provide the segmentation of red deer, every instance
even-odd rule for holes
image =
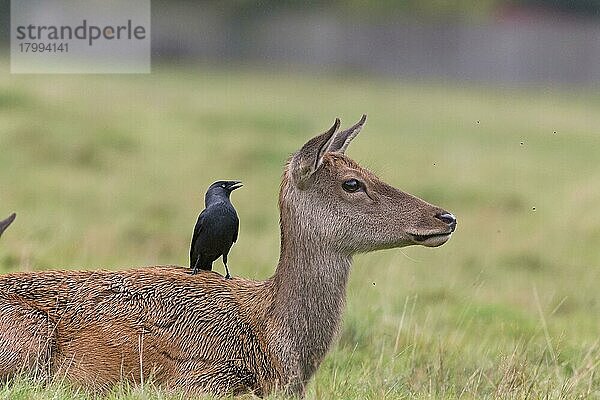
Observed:
[[[280,259],[273,276],[264,282],[236,277],[228,281],[216,272],[203,271],[192,276],[185,267],[163,266],[116,271],[51,271],[8,274],[0,277],[0,379],[6,380],[19,373],[50,379],[62,379],[95,390],[102,390],[122,380],[140,383],[150,379],[156,384],[189,392],[222,395],[251,392],[261,397],[275,391],[302,397],[307,384],[322,361],[336,336],[344,307],[346,288],[353,254],[417,244],[432,247],[441,245],[449,239],[456,226],[456,219],[448,212],[388,185],[343,154],[367,120],[364,115],[357,125],[339,132],[339,120],[326,132],[310,140],[288,160],[282,179],[279,199],[281,239]]]

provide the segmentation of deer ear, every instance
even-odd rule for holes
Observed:
[[[16,214],[14,213],[4,220],[0,221],[0,236],[1,236],[5,229],[13,222],[16,217]]]
[[[340,125],[340,121],[337,117],[334,123],[329,130],[318,136],[313,138],[306,143],[293,157],[290,164],[290,169],[294,183],[301,188],[305,188],[310,177],[322,163],[322,157],[330,146],[335,137],[335,133]]]
[[[366,121],[367,115],[363,114],[360,120],[354,125],[348,129],[340,132],[336,133],[328,148],[326,152],[344,153],[352,140],[356,137],[361,130]]]

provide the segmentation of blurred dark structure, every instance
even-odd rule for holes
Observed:
[[[557,82],[561,83],[600,84],[600,0],[514,0],[458,0],[442,2],[434,0],[331,1],[313,0],[302,2],[289,0],[256,2],[248,0],[216,1],[152,0],[152,41],[154,62],[252,63],[257,65],[306,67],[327,72],[363,72],[409,78],[443,79],[512,84]],[[3,20],[7,18],[5,0],[0,10]],[[2,21],[4,37],[8,37],[7,24]]]

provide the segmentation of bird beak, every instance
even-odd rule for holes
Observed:
[[[229,185],[228,189],[231,191],[235,190],[243,186],[241,182],[242,181],[234,181]]]

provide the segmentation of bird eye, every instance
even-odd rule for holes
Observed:
[[[358,180],[354,179],[350,179],[342,183],[342,185],[343,189],[347,192],[352,193],[356,192],[361,188],[361,184]]]
[[[225,184],[221,184],[221,187],[224,188],[227,186]]]

